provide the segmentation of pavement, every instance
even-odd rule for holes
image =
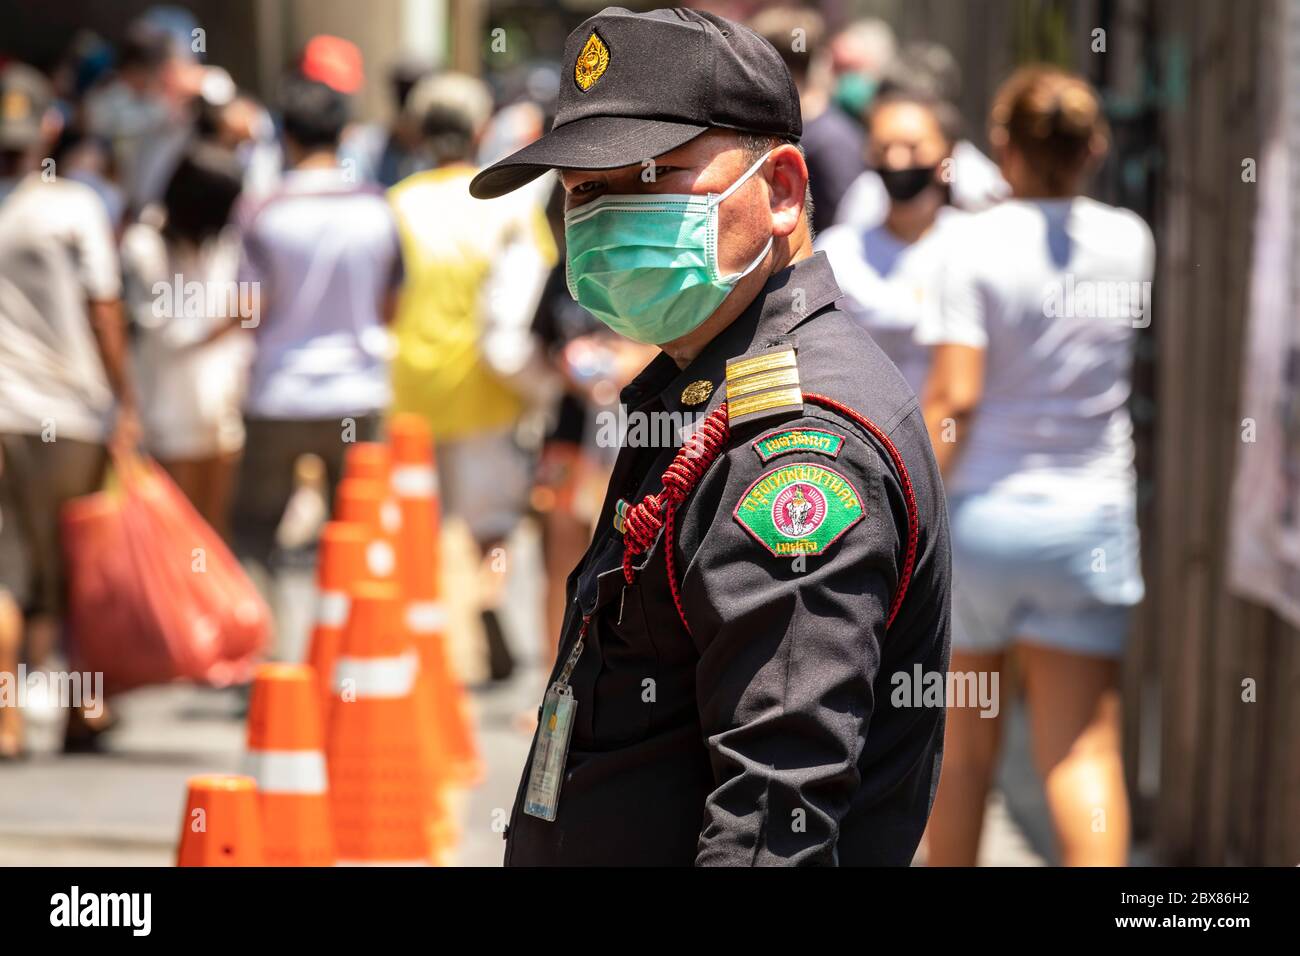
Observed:
[[[0,765],[0,866],[172,866],[183,813],[187,778],[199,773],[241,771],[244,747],[243,698],[237,691],[174,685],[138,690],[114,699],[121,722],[110,736],[107,754],[65,757],[55,751],[62,732],[58,711],[28,708],[30,760]],[[538,547],[535,534],[527,528],[508,545],[505,622],[520,657],[520,669],[507,685],[472,690],[472,704],[487,777],[478,787],[457,796],[463,838],[456,860],[460,865],[498,866],[503,852],[502,828],[512,806],[531,735],[519,718],[537,707],[545,677],[537,650],[541,645]],[[984,865],[1042,865],[1051,859],[1050,835],[1040,789],[1029,765],[1023,716],[1012,710],[999,789],[990,798],[980,862]],[[289,580],[278,603],[283,626],[276,656],[290,660],[301,654],[310,601],[310,580]],[[472,684],[483,673],[473,640],[453,647],[453,661]],[[468,609],[452,610],[452,631],[473,634]],[[465,595],[465,578],[449,582],[448,595]],[[454,575],[474,562],[449,562]]]

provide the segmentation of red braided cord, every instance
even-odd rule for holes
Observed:
[[[679,578],[676,572],[674,551],[675,545],[675,521],[676,507],[667,512],[665,519],[665,555],[667,574],[672,598],[679,617],[688,635],[693,635],[683,607],[679,584]]]
[[[691,630],[683,608],[675,562],[675,512],[726,445],[730,432],[725,401],[710,414],[677,454],[662,477],[664,489],[660,494],[647,496],[624,514],[624,537],[623,574],[628,585],[634,582],[633,556],[649,550],[662,527],[665,537],[665,558],[670,591],[680,619],[688,634]],[[860,425],[878,440],[887,451],[898,474],[904,495],[908,524],[907,544],[898,586],[891,601],[886,627],[891,626],[904,600],[914,569],[919,537],[919,518],[913,487],[902,456],[887,435],[871,421],[847,405],[820,394],[804,393],[804,399],[836,411]]]
[[[667,518],[670,530],[665,533],[671,536],[671,516],[726,445],[730,433],[725,401],[708,416],[679,450],[662,477],[664,489],[659,495],[649,495],[640,502],[630,507],[624,517],[625,549],[623,559],[623,572],[628,585],[634,582],[633,556],[649,550]],[[684,622],[673,564],[673,556],[668,548],[669,581],[675,603]]]

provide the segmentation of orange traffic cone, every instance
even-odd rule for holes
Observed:
[[[377,481],[385,485],[389,484],[392,465],[392,455],[388,446],[378,442],[363,442],[350,445],[345,456],[343,479],[354,478]]]
[[[323,735],[316,675],[310,666],[278,663],[260,664],[255,673],[248,714],[248,774],[257,781],[266,863],[273,866],[331,866],[335,861],[330,821]]]
[[[261,866],[265,863],[255,784],[251,777],[232,775],[206,775],[189,778],[187,806],[178,849],[177,865],[184,867],[228,866]]]
[[[383,481],[366,478],[348,478],[341,482],[338,497],[340,515],[366,526],[372,534],[369,565],[375,578],[396,572],[400,574],[400,558],[395,549],[400,540],[400,510],[389,483],[391,463],[387,446],[377,451],[373,445],[362,445],[350,449],[348,467],[374,476]],[[416,724],[419,734],[425,768],[428,774],[429,806],[429,836],[431,850],[440,857],[455,839],[445,826],[450,817],[444,810],[442,795],[446,774],[443,760],[437,750],[436,722],[428,676],[421,667],[415,691],[417,710]]]
[[[368,565],[367,552],[373,538],[367,527],[359,523],[330,521],[322,529],[318,550],[316,615],[309,643],[308,662],[316,672],[321,706],[320,713],[323,720],[332,696],[333,666],[338,655],[348,614],[351,588],[356,584],[374,577]]]
[[[401,510],[402,523],[397,542],[398,574],[406,609],[406,626],[420,661],[416,690],[419,718],[431,777],[430,840],[437,862],[450,863],[459,835],[447,785],[462,783],[464,768],[453,768],[451,760],[454,727],[448,713],[456,708],[455,687],[450,683],[442,642],[442,606],[436,599],[437,554],[434,533],[437,521],[436,501],[432,496],[436,486],[427,431],[419,417],[401,415],[395,419],[391,432],[394,448],[402,452],[403,462],[392,470],[392,486]]]
[[[418,661],[404,629],[399,589],[395,583],[364,582],[353,589],[351,610],[345,630],[342,653],[335,665],[335,693],[328,722],[327,756],[335,841],[341,864],[420,864],[429,862],[428,818],[430,781],[420,737],[415,689]]]
[[[436,472],[430,433],[422,418],[410,413],[395,415],[389,424],[393,463],[392,482],[401,510],[401,525],[398,539],[399,571],[407,604],[407,623],[420,656],[434,702],[434,724],[437,746],[451,780],[463,785],[480,782],[484,769],[473,736],[473,721],[467,693],[452,672],[446,648],[445,614],[440,597],[439,574],[440,518]]]
[[[370,532],[372,540],[367,547],[367,567],[372,578],[385,579],[396,574],[397,560],[395,548],[401,522],[400,508],[386,485],[369,479],[347,478],[339,483],[335,498],[335,520],[361,524]]]

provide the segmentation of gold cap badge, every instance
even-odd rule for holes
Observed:
[[[691,382],[681,391],[680,400],[683,405],[693,406],[701,404],[707,400],[712,393],[714,387],[712,382],[708,380],[699,380]]]
[[[607,69],[610,59],[609,49],[594,31],[589,37],[577,58],[575,65],[575,81],[579,88],[585,92],[591,88]]]

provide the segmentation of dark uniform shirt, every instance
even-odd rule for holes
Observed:
[[[827,260],[820,253],[774,275],[748,309],[683,371],[662,354],[623,391],[631,427],[618,457],[592,544],[570,579],[560,662],[574,646],[584,615],[590,619],[584,649],[570,681],[578,708],[555,820],[549,823],[521,811],[531,764],[525,769],[507,833],[506,865],[591,864],[600,865],[909,864],[924,828],[939,776],[945,710],[914,687],[923,674],[943,677],[948,666],[950,553],[944,496],[917,399],[890,361],[835,303],[841,294]],[[633,504],[659,491],[676,447],[636,447],[638,421],[663,422],[662,412],[699,415],[723,403],[728,360],[793,345],[802,394],[821,394],[860,412],[888,436],[905,463],[919,517],[919,539],[909,588],[888,633],[885,620],[904,565],[908,528],[905,486],[882,442],[847,415],[815,403],[733,423],[728,443],[676,512],[675,559],[686,629],[672,597],[662,534],[635,561],[635,582],[627,585],[621,565],[625,540],[614,525],[620,499]],[[788,545],[769,518],[795,538],[818,522],[822,553],[797,557],[772,551]],[[701,380],[715,386],[706,403],[684,407],[682,395],[699,400]],[[741,508],[752,490],[763,507]],[[639,437],[664,437],[652,423]]]

